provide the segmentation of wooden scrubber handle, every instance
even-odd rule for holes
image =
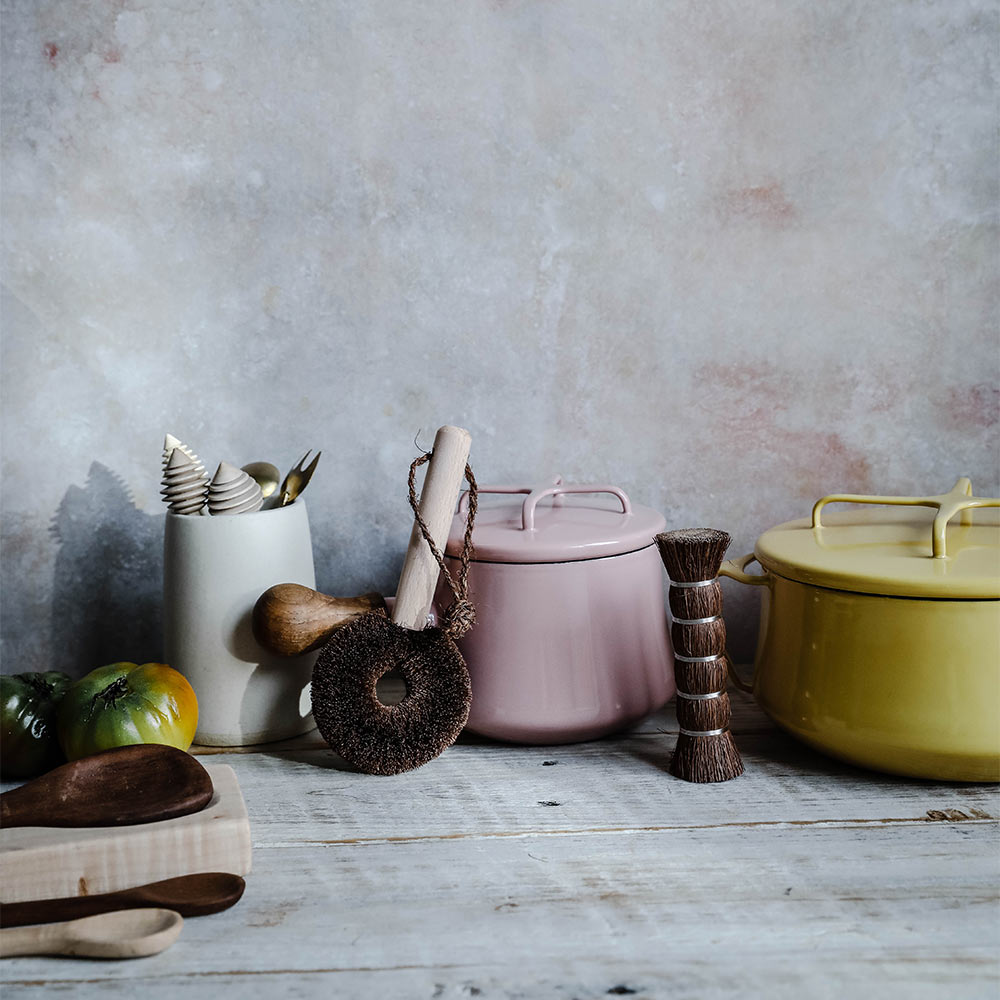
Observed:
[[[420,496],[419,511],[436,546],[443,552],[448,536],[458,496],[463,480],[471,444],[470,433],[462,428],[445,425],[438,430]],[[422,535],[419,525],[414,523],[398,586],[392,617],[393,622],[406,628],[420,630],[425,626],[440,572],[440,568]]]
[[[310,588],[295,583],[283,583],[270,588],[259,597],[253,609],[252,621],[254,637],[264,647],[280,656],[295,656],[317,649],[325,643],[333,632],[363,614],[373,610],[386,608],[383,596],[375,593],[343,598],[331,597]]]

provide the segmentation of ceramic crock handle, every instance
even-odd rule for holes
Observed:
[[[631,504],[629,498],[619,487],[603,484],[580,484],[564,485],[559,484],[534,490],[526,498],[522,506],[522,529],[528,531],[534,530],[534,514],[538,501],[548,496],[554,496],[558,502],[560,496],[570,493],[610,493],[618,497],[622,505],[622,513],[627,514],[631,513]]]
[[[756,556],[752,553],[736,559],[724,561],[719,570],[719,576],[724,576],[735,580],[739,582],[755,586],[767,585],[770,581],[770,577],[765,569],[763,575],[751,575],[745,572],[746,567],[752,562],[756,561]],[[739,689],[749,694],[753,695],[753,682],[745,682],[738,674],[733,661],[727,652],[726,656],[729,680]]]

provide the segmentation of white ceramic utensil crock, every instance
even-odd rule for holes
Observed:
[[[199,720],[195,743],[228,747],[269,742],[293,736],[314,729],[307,692],[316,653],[290,658],[276,656],[259,645],[252,635],[251,617],[254,604],[261,593],[277,583],[297,583],[314,589],[315,577],[307,508],[301,500],[284,507],[230,516],[166,515],[164,550],[164,607],[165,651],[168,663],[188,678],[198,698]]]

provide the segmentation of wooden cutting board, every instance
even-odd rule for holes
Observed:
[[[207,807],[199,812],[173,819],[125,827],[62,828],[23,827],[0,830],[0,903],[105,893],[186,874],[215,871],[247,876],[251,867],[251,845],[248,815],[234,770],[226,765],[207,765],[215,792]]]

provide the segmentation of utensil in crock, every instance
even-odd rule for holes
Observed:
[[[304,465],[311,452],[311,448],[289,472],[282,483],[278,497],[278,506],[285,506],[291,503],[305,490],[314,472],[322,453],[320,450],[308,465]]]
[[[260,487],[262,495],[265,499],[271,496],[278,487],[280,480],[280,473],[277,467],[271,463],[261,461],[247,464],[242,467],[242,471],[248,474]]]

